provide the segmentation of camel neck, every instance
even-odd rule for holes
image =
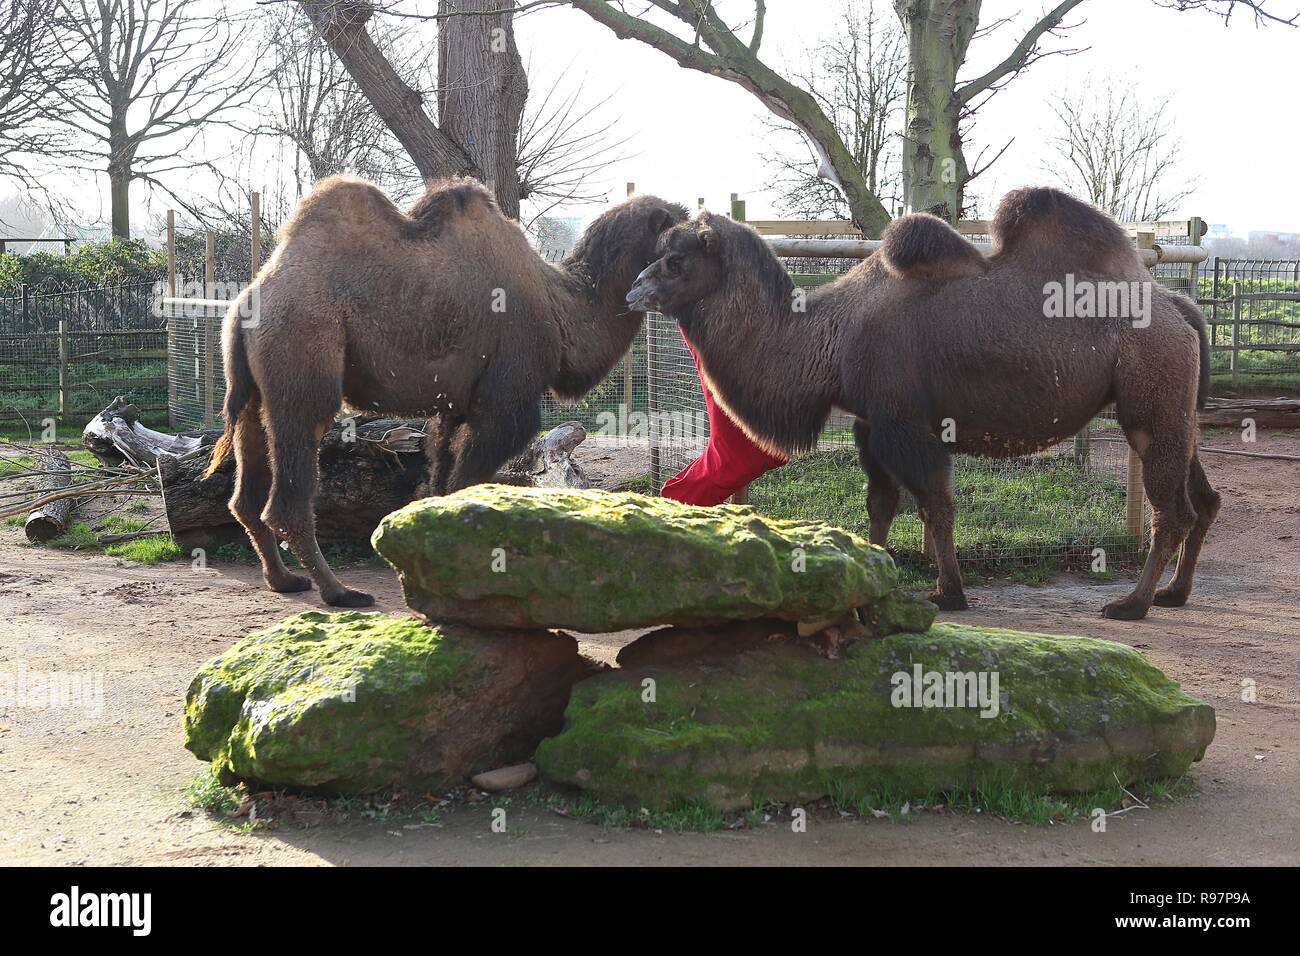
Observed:
[[[815,300],[789,302],[770,295],[766,303],[753,305],[755,297],[727,292],[698,302],[682,323],[684,332],[695,349],[714,395],[760,444],[785,454],[812,449],[837,396],[837,374],[832,361],[835,350],[835,328],[831,313],[818,309]]]
[[[592,277],[584,262],[577,261],[564,263],[558,271],[563,278],[556,307],[556,316],[562,339],[562,353],[559,372],[552,385],[561,398],[578,398],[599,383],[627,351],[642,322],[643,313],[629,311],[624,300],[625,285],[615,276]]]

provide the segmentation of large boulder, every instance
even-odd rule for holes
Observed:
[[[852,641],[836,660],[786,623],[762,620],[701,631],[668,628],[642,637],[619,654],[622,667],[576,685],[561,734],[542,742],[536,760],[549,779],[581,787],[606,803],[654,809],[693,799],[730,811],[768,800],[796,803],[830,795],[856,798],[1006,785],[1032,792],[1073,792],[1180,775],[1201,756],[1215,733],[1214,709],[1182,693],[1177,684],[1126,645],[1085,638],[1060,637],[941,624],[924,633],[902,633],[876,640]]]
[[[660,624],[698,625],[759,618],[794,620],[831,619],[885,597],[897,580],[890,556],[855,535],[821,523],[786,521],[767,517],[744,505],[701,508],[635,494],[480,485],[450,495],[417,501],[387,516],[373,536],[374,548],[399,571],[407,603],[433,620],[453,620],[495,629],[566,627],[585,632],[603,632]]]
[[[473,774],[530,758],[539,740],[559,730],[572,684],[593,673],[570,636],[547,632],[485,632],[457,625],[427,626],[414,618],[357,612],[331,614],[308,611],[248,637],[202,667],[189,687],[183,721],[186,748],[214,764],[224,775],[263,783],[334,792],[363,792],[389,787],[438,787],[459,783]]]

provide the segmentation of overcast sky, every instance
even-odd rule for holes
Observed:
[[[1048,57],[1017,78],[982,111],[967,150],[968,158],[990,146],[990,155],[1014,136],[1015,142],[999,162],[977,182],[979,195],[995,198],[1015,186],[1052,181],[1042,170],[1048,153],[1041,139],[1053,120],[1048,100],[1096,75],[1133,77],[1152,97],[1167,96],[1183,145],[1183,173],[1199,182],[1178,218],[1196,214],[1243,235],[1252,228],[1300,232],[1300,114],[1295,99],[1300,87],[1300,30],[1278,26],[1258,29],[1245,17],[1227,27],[1211,14],[1162,10],[1150,0],[1087,0],[1066,22],[1079,24],[1065,39],[1047,38],[1043,47],[1089,47],[1078,55]],[[572,61],[593,97],[614,91],[606,111],[622,118],[623,133],[633,136],[627,150],[636,154],[601,176],[612,198],[621,197],[626,181],[636,181],[638,189],[693,203],[699,195],[714,209],[726,210],[731,191],[744,194],[750,219],[772,216],[767,170],[759,157],[769,136],[760,119],[764,112],[758,101],[735,84],[680,68],[667,57],[634,40],[620,40],[576,10],[545,9],[518,20],[520,43],[536,74]],[[773,67],[804,64],[808,52],[835,28],[841,0],[769,0],[763,57]],[[964,75],[973,77],[1005,56],[1045,7],[1044,3],[985,0],[982,23],[1016,15],[1016,23],[974,42]],[[747,0],[724,0],[720,7],[743,20],[753,5]],[[877,6],[892,17],[892,3],[877,0]]]

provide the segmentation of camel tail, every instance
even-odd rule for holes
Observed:
[[[207,466],[202,477],[207,478],[216,472],[233,451],[235,430],[239,417],[250,403],[257,400],[257,388],[248,361],[237,304],[227,317],[223,348],[227,388],[224,402],[223,415],[225,422],[224,431],[214,446]]]

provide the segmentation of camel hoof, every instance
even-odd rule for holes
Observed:
[[[280,582],[266,581],[269,588],[276,593],[297,593],[311,590],[312,582],[309,577],[298,575],[290,575]]]
[[[351,589],[344,589],[340,594],[324,598],[326,603],[335,607],[355,608],[372,606],[375,602],[374,597],[368,593]]]
[[[1154,594],[1153,604],[1162,607],[1181,607],[1185,605],[1189,596],[1189,592],[1184,592],[1180,590],[1176,590],[1171,587],[1159,590]]]
[[[957,611],[970,609],[964,594],[948,595],[935,591],[927,595],[927,599],[941,610],[950,611]]]
[[[1102,617],[1111,619],[1126,620],[1137,620],[1146,617],[1148,606],[1139,601],[1132,598],[1126,598],[1106,604],[1102,611]]]

